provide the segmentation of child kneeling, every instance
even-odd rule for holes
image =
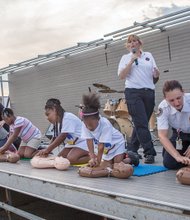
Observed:
[[[13,110],[9,108],[4,108],[2,112],[2,118],[5,122],[7,124],[10,126],[10,134],[7,141],[6,142],[0,149],[0,154],[2,154],[6,152],[10,147],[16,139],[18,137],[22,138],[20,139],[22,140],[17,153],[18,153],[20,157],[24,157],[31,158],[37,153],[37,150],[39,146],[41,138],[41,133],[39,129],[35,126],[26,118],[18,116],[15,116]]]
[[[90,160],[87,167],[83,167],[79,169],[79,175],[87,177],[92,177],[113,176],[119,178],[127,178],[133,174],[133,169],[132,164],[138,165],[139,162],[138,155],[132,152],[129,153],[127,159],[126,158],[125,140],[122,134],[116,129],[112,125],[107,118],[101,117],[99,113],[100,105],[99,97],[95,93],[91,93],[88,95],[83,95],[83,104],[81,114],[83,122],[82,133],[82,138],[86,139],[89,151]],[[94,143],[98,145],[98,152],[96,156],[94,149]]]

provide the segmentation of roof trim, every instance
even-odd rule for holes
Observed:
[[[34,66],[36,66],[43,63],[62,58],[66,58],[69,56],[80,53],[97,48],[98,47],[113,43],[117,41],[125,39],[128,35],[133,33],[136,34],[143,34],[152,32],[157,31],[163,32],[169,27],[190,21],[190,7],[187,8],[164,16],[163,16],[143,22],[139,23],[140,22],[134,22],[134,25],[129,27],[112,32],[104,35],[104,37],[92,41],[86,42],[80,42],[75,46],[64,49],[54,52],[48,54],[40,55],[34,58],[27,60],[14,64],[9,64],[9,66],[0,69],[0,76],[5,74],[9,74],[14,72],[20,70]]]

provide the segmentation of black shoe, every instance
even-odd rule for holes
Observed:
[[[149,164],[153,164],[155,161],[154,156],[152,155],[145,155],[144,163]]]
[[[130,151],[129,150],[126,154],[126,158],[127,157],[131,159],[131,163],[129,164],[136,166],[140,165],[139,164],[139,155],[137,153]]]
[[[139,159],[142,159],[142,155],[138,153]]]

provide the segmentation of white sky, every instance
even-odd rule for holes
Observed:
[[[0,25],[1,29],[0,40],[0,68],[38,56],[40,54],[46,54],[72,46],[76,45],[79,42],[85,42],[94,40],[103,37],[104,34],[112,32],[132,25],[135,21],[140,22],[160,16],[189,7],[190,7],[190,0],[106,0],[0,0]]]

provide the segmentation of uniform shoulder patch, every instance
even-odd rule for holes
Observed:
[[[158,108],[157,112],[155,112],[156,117],[158,117],[162,115],[163,113],[163,109],[162,108]]]

